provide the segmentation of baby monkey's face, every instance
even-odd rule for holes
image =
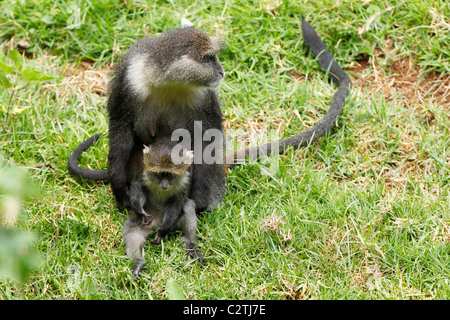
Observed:
[[[145,166],[144,174],[149,182],[158,185],[161,189],[166,190],[174,187],[178,187],[181,182],[189,178],[189,169],[192,163],[193,157],[192,151],[182,150],[182,158],[174,160],[171,154],[171,148],[157,144],[153,146],[144,148],[144,168]]]

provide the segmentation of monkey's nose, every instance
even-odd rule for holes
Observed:
[[[160,182],[160,187],[165,190],[166,189],[170,188],[168,187],[170,186],[168,181],[166,180],[164,180]]]

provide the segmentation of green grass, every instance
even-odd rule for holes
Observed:
[[[0,39],[3,49],[12,48],[20,39],[29,42],[26,64],[56,78],[52,81],[21,84],[12,100],[11,89],[0,89],[0,149],[6,165],[26,168],[31,178],[40,187],[40,195],[26,200],[16,228],[35,234],[35,248],[41,257],[41,265],[31,273],[22,288],[7,278],[0,280],[0,299],[167,299],[166,280],[175,279],[188,299],[450,299],[450,293],[450,133],[449,104],[433,98],[433,93],[420,103],[407,103],[398,89],[388,98],[376,90],[377,82],[369,87],[356,83],[349,96],[337,129],[319,142],[279,158],[279,171],[265,176],[261,165],[247,165],[228,173],[228,192],[221,207],[200,216],[198,232],[206,265],[201,267],[185,261],[180,233],[174,233],[158,248],[149,244],[145,249],[146,264],[140,282],[132,278],[121,235],[126,214],[118,212],[108,185],[75,179],[68,174],[66,165],[69,154],[85,137],[98,132],[107,132],[106,97],[94,92],[70,71],[82,61],[90,60],[97,75],[108,75],[104,68],[116,63],[128,46],[138,38],[179,26],[182,13],[203,31],[224,36],[229,46],[219,57],[227,73],[220,90],[225,118],[232,129],[278,129],[286,137],[312,126],[326,111],[336,88],[327,81],[317,62],[304,46],[300,29],[301,15],[311,22],[339,63],[358,79],[350,68],[367,56],[375,61],[379,71],[388,76],[392,61],[409,58],[422,67],[423,76],[438,72],[448,81],[450,71],[449,6],[445,0],[386,1],[341,1],[334,7],[335,1],[154,1],[123,4],[119,1],[87,2],[59,1],[3,1],[0,7]],[[105,137],[81,158],[85,167],[106,168],[107,142]],[[80,10],[80,28],[67,29],[68,21],[73,21],[74,3]],[[364,25],[376,12],[382,12],[370,26]],[[373,65],[369,65],[368,74],[374,73]],[[303,76],[293,78],[293,70]],[[375,55],[380,49],[385,56]]]

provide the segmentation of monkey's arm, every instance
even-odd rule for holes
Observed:
[[[143,189],[141,181],[136,177],[132,182],[130,188],[130,205],[131,209],[135,212],[136,215],[144,221],[146,216],[148,216],[144,209],[144,206],[146,202],[146,195]]]
[[[191,189],[190,193],[189,198],[193,199],[196,205],[197,211],[200,212],[208,209],[209,205],[209,194],[211,189],[212,181],[214,174],[213,169],[213,165],[208,165],[204,163],[202,164],[194,164],[192,168],[192,176]]]
[[[109,164],[109,178],[110,176],[112,190],[116,200],[119,210],[123,210],[124,207],[129,207],[129,198],[127,194],[127,167],[134,144],[133,135],[131,128],[127,123],[123,124],[112,118],[110,121],[109,133],[110,149],[108,156]]]
[[[194,152],[194,163],[192,166],[191,184],[188,197],[194,201],[198,213],[206,210],[210,210],[214,207],[219,204],[225,191],[225,182],[223,166],[220,161],[207,164],[205,157],[209,156],[205,150],[209,145],[208,141],[202,141],[202,154],[196,154],[195,135],[195,127],[194,130],[194,140],[191,147]],[[207,131],[212,130],[217,131],[219,129],[223,136],[222,115],[219,101],[217,96],[213,91],[209,91],[209,94],[201,105],[209,107],[204,107],[199,115],[202,127],[202,137],[204,138]],[[219,151],[221,155],[224,148],[225,139],[215,141],[220,137],[214,136],[214,144],[220,145],[220,150],[216,150],[214,156],[217,156]]]
[[[172,198],[165,204],[163,221],[161,225],[158,229],[156,233],[155,238],[150,242],[153,244],[160,244],[161,240],[171,231],[175,229],[180,218],[183,214],[184,205],[186,201],[186,196],[176,196]]]

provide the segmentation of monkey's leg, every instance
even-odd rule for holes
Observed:
[[[213,174],[214,174],[212,165],[202,164],[194,164],[193,167],[190,197],[195,203],[196,207],[198,211],[203,211],[209,209],[209,196],[213,179]]]
[[[163,221],[161,225],[158,229],[156,233],[155,238],[150,242],[156,245],[161,243],[161,240],[171,231],[175,229],[180,218],[183,214],[183,208],[184,202],[183,197],[174,197],[168,201],[164,208],[164,214]]]
[[[109,178],[110,176],[112,190],[116,200],[118,208],[122,211],[124,208],[129,206],[129,199],[127,193],[127,166],[134,143],[131,129],[127,125],[115,126],[114,123],[119,121],[114,121],[111,118],[109,131],[110,149],[108,156],[109,164]]]
[[[197,225],[196,206],[194,200],[188,199],[185,204],[183,210],[184,210],[184,214],[180,219],[178,223],[179,227],[183,230],[183,235],[184,246],[186,250],[186,259],[197,259],[197,262],[203,264],[203,256],[200,248],[196,245],[197,239],[196,240]]]
[[[124,239],[126,246],[126,252],[128,257],[132,259],[132,268],[131,266],[132,275],[137,279],[141,279],[139,274],[146,262],[145,261],[142,256],[142,251],[147,239],[147,237],[152,231],[151,225],[151,221],[147,221],[146,219],[142,219],[133,213],[128,218],[124,225],[123,229],[123,233]]]

